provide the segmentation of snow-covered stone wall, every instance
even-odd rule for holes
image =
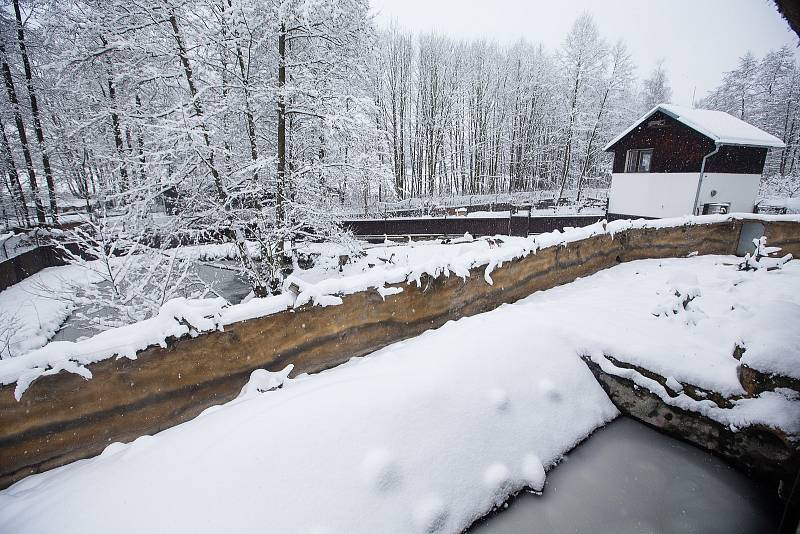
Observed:
[[[459,318],[484,312],[542,290],[572,281],[624,261],[647,258],[682,257],[692,254],[734,254],[743,224],[742,218],[720,216],[658,221],[622,221],[532,237],[525,246],[499,247],[489,254],[452,264],[432,263],[376,281],[367,273],[361,278],[297,287],[295,292],[224,309],[207,302],[175,304],[149,323],[108,331],[86,342],[44,347],[41,351],[0,363],[0,487],[26,476],[100,453],[108,443],[131,440],[189,420],[208,407],[236,398],[254,369],[279,370],[292,363],[295,373],[319,371]],[[760,217],[770,243],[800,255],[800,218]]]

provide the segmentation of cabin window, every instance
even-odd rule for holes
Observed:
[[[626,168],[625,172],[630,173],[643,173],[650,172],[651,162],[653,150],[651,149],[635,149],[627,151],[626,162]]]

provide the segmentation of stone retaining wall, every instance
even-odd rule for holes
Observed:
[[[492,272],[493,286],[484,281],[483,268],[476,268],[465,281],[456,276],[422,279],[421,286],[403,284],[403,292],[383,298],[374,290],[344,296],[342,305],[323,307],[308,306],[226,326],[226,330],[173,341],[166,348],[154,347],[140,352],[137,359],[108,359],[88,366],[94,376],[90,381],[65,372],[36,379],[19,402],[14,399],[14,384],[0,387],[0,488],[28,475],[99,454],[110,442],[130,441],[139,436],[154,433],[196,417],[203,409],[235,398],[253,370],[263,368],[276,371],[293,362],[295,373],[317,372],[459,318],[484,312],[542,290],[570,282],[621,262],[645,258],[681,257],[696,251],[701,254],[731,254],[736,251],[742,226],[741,220],[702,225],[630,230],[612,236],[601,235],[557,247],[550,247],[497,268]],[[800,223],[764,223],[769,242],[800,256]]]

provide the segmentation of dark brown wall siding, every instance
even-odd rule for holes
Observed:
[[[613,146],[614,154],[613,173],[625,173],[626,152],[630,149],[653,148],[651,172],[664,173],[700,172],[703,158],[714,150],[715,144],[711,139],[659,111],[629,133]],[[708,159],[706,171],[711,172],[741,174],[761,174],[768,149],[736,146],[722,146],[719,152]],[[664,120],[667,125],[657,128],[648,127],[648,123],[658,120]]]
[[[714,149],[713,141],[661,112],[657,112],[625,136],[613,147],[615,154],[613,169],[613,173],[622,173],[625,169],[626,152],[630,149],[652,148],[653,152],[651,164],[651,172],[664,173],[699,172],[702,158]],[[667,123],[664,127],[654,128],[648,127],[648,123],[655,120],[663,120]]]
[[[767,153],[767,148],[744,147],[738,146],[722,146],[719,152],[708,159],[706,166],[706,172],[742,174],[762,174]]]

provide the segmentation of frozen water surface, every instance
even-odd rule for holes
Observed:
[[[542,496],[523,493],[510,503],[509,508],[470,528],[470,534],[559,534],[563,533],[666,534],[750,534],[776,532],[782,509],[770,493],[716,457],[690,445],[661,434],[630,418],[620,417],[595,433],[549,473]]]

